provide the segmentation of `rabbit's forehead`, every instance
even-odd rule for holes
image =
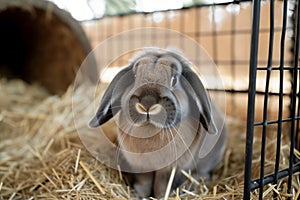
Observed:
[[[137,60],[135,64],[135,71],[138,72],[144,72],[148,74],[155,73],[163,73],[163,75],[167,75],[169,77],[173,75],[171,74],[181,74],[182,70],[182,67],[180,61],[175,58],[171,56],[166,55],[160,56],[154,56],[150,55],[152,56],[145,56]]]
[[[180,65],[179,61],[175,60],[170,57],[148,57],[148,56],[138,60],[135,67],[136,67],[136,80],[138,84],[145,83],[153,83],[165,85],[169,85],[170,81],[170,80],[174,75],[180,73],[180,68],[179,64]]]
[[[171,77],[171,70],[167,68],[170,68],[168,67],[159,67],[153,63],[154,64],[141,66],[137,69],[136,81],[139,83],[155,83],[164,85],[168,83],[170,81]]]
[[[176,58],[172,56],[168,55],[165,55],[159,58],[158,59],[156,63],[158,63],[156,64],[162,67],[166,67],[174,73],[181,74],[182,70],[182,66],[180,61]]]

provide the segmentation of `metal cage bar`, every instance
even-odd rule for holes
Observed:
[[[270,25],[268,55],[268,60],[267,69],[268,67],[266,78],[265,92],[264,96],[263,115],[263,124],[262,135],[261,156],[261,161],[260,180],[260,186],[259,199],[262,199],[263,197],[264,178],[265,174],[264,172],[265,156],[266,146],[265,148],[266,141],[267,129],[268,123],[267,125],[268,117],[268,112],[269,96],[269,92],[270,80],[272,69],[273,48],[274,32],[274,0],[271,0],[270,9]]]
[[[300,18],[299,9],[298,5],[296,6],[295,19],[295,28],[294,26],[295,32],[295,42],[293,50],[294,50],[294,57],[293,64],[294,68],[292,71],[292,93],[291,98],[292,96],[291,103],[291,117],[292,119],[290,133],[290,141],[291,139],[290,148],[289,171],[288,178],[288,189],[289,193],[292,193],[291,189],[292,187],[292,181],[294,168],[295,158],[294,154],[295,142],[295,125],[296,119],[295,121],[296,115],[296,105],[297,95],[298,79],[298,74],[299,66],[298,68],[299,52],[299,44]],[[295,2],[297,5],[298,1]]]
[[[282,129],[283,117],[283,91],[284,71],[284,53],[285,39],[286,33],[287,13],[287,0],[284,1],[283,12],[283,20],[281,38],[281,43],[280,60],[279,71],[280,69],[279,88],[279,97],[280,95],[279,102],[278,118],[277,137],[276,153],[275,164],[274,175],[274,179],[273,184],[277,184],[279,177],[280,158],[281,146]],[[274,193],[274,197],[276,197],[276,193]]]
[[[244,200],[249,200],[251,195],[252,175],[252,149],[253,145],[254,125],[255,98],[256,88],[256,73],[258,57],[258,44],[259,38],[260,16],[260,0],[253,0],[252,11],[252,21],[251,44],[250,60],[249,77],[249,86],[248,101],[247,118],[246,145],[245,154],[246,152],[245,159],[244,185]]]

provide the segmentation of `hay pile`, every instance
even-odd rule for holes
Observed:
[[[72,108],[72,87],[62,96],[51,96],[42,88],[37,85],[28,85],[19,80],[10,80],[0,79],[0,182],[0,199],[102,199],[134,199],[134,193],[124,182],[119,172],[108,168],[96,160],[86,151],[79,138],[73,123]],[[228,146],[222,162],[215,172],[210,182],[201,181],[195,191],[189,191],[189,180],[182,188],[182,192],[170,192],[174,195],[169,199],[241,199],[243,192],[243,178],[245,131],[243,123],[227,116],[227,121],[229,132]],[[255,142],[255,149],[254,172],[258,171],[260,143],[259,138]],[[286,199],[287,195],[285,180],[281,180],[278,191],[280,199]],[[288,146],[283,143],[282,158],[282,167],[287,166]],[[264,198],[270,198],[275,190],[274,185],[267,185]],[[299,183],[294,181],[294,191],[299,195]],[[274,162],[271,155],[267,159],[267,165],[271,166]],[[253,192],[253,199],[257,198],[258,192]]]

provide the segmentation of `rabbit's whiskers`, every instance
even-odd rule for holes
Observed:
[[[191,157],[192,161],[195,167],[196,165],[197,167],[197,163],[192,152],[191,152],[190,148],[186,143],[186,142],[179,132],[176,128],[177,127],[173,127],[173,129],[176,133],[176,134],[182,142],[185,148],[185,149],[184,153],[186,150]]]

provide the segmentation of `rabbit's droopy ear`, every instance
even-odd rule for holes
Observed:
[[[193,72],[189,66],[183,66],[183,70],[182,74],[185,79],[189,82],[190,86],[192,86],[190,87],[186,87],[186,91],[190,97],[192,97],[195,102],[200,112],[200,121],[202,125],[209,133],[214,134],[218,133],[218,131],[213,118],[212,115],[212,111],[210,99],[201,81],[197,75],[197,74]],[[190,91],[191,87],[193,87],[191,88],[195,91]]]
[[[116,112],[120,110],[121,106],[121,99],[124,93],[129,86],[134,83],[134,74],[132,69],[134,65],[130,65],[122,70],[115,76],[110,84],[106,90],[103,96],[98,109],[95,116],[93,118],[89,123],[90,128],[91,127],[97,127],[101,125],[106,122],[113,117],[113,108]],[[118,92],[114,92],[114,90],[118,83]]]

